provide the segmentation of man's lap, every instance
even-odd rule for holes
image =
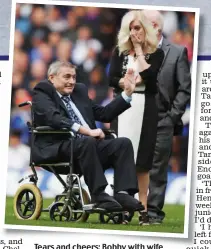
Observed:
[[[96,145],[96,153],[100,160],[102,164],[106,166],[106,163],[107,165],[109,158],[112,162],[112,156],[117,153],[122,151],[120,151],[120,150],[122,146],[132,146],[131,141],[126,138],[120,137],[122,138],[106,139],[98,139],[91,137],[85,136],[83,137],[74,139],[73,144],[73,155],[74,159],[75,159],[79,156],[84,147],[86,152],[86,148],[87,149],[87,153],[90,153],[88,149],[88,147]],[[59,151],[59,155],[65,160],[70,160],[71,152],[71,140],[65,140],[67,141],[63,141],[60,147]]]

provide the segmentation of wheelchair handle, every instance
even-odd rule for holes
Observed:
[[[32,106],[32,102],[31,101],[27,101],[25,102],[24,102],[18,105],[20,107],[22,107],[28,105]]]
[[[29,175],[25,177],[24,177],[17,182],[20,183],[29,178],[31,182],[35,182],[34,183],[36,182],[35,177],[35,175],[33,174]]]

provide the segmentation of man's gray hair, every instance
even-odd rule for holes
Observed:
[[[157,10],[143,10],[144,13],[146,17],[148,17],[150,20],[150,17],[154,17],[156,20],[158,27],[158,31],[162,33],[164,25],[164,18],[161,12]]]
[[[164,23],[164,18],[160,11],[157,11],[157,15],[158,25],[161,30],[162,31],[163,31]]]
[[[61,67],[66,67],[76,69],[76,66],[70,63],[71,62],[63,61],[56,61],[52,63],[51,63],[48,70],[47,74],[48,78],[50,75],[57,75]]]

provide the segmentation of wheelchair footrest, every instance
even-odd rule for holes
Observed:
[[[85,204],[83,207],[84,212],[85,211],[89,211],[93,210],[94,204]]]
[[[99,213],[106,212],[106,210],[104,209],[95,207],[95,204],[87,204],[83,206],[83,210],[86,212],[91,213]]]
[[[46,208],[42,209],[42,212],[49,212],[50,210],[50,208]]]

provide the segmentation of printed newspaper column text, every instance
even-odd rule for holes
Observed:
[[[17,239],[1,240],[0,238],[0,248],[5,249],[21,249],[21,247],[23,244],[23,239],[21,238]]]
[[[198,144],[197,177],[196,197],[195,210],[195,214],[194,221],[196,225],[194,236],[194,244],[199,244],[205,248],[209,248],[209,245],[211,245],[211,186],[211,143],[210,145],[211,137],[211,73],[202,73],[201,83],[200,81],[201,90],[200,95],[201,95],[200,112],[200,122],[198,138],[199,139]]]

